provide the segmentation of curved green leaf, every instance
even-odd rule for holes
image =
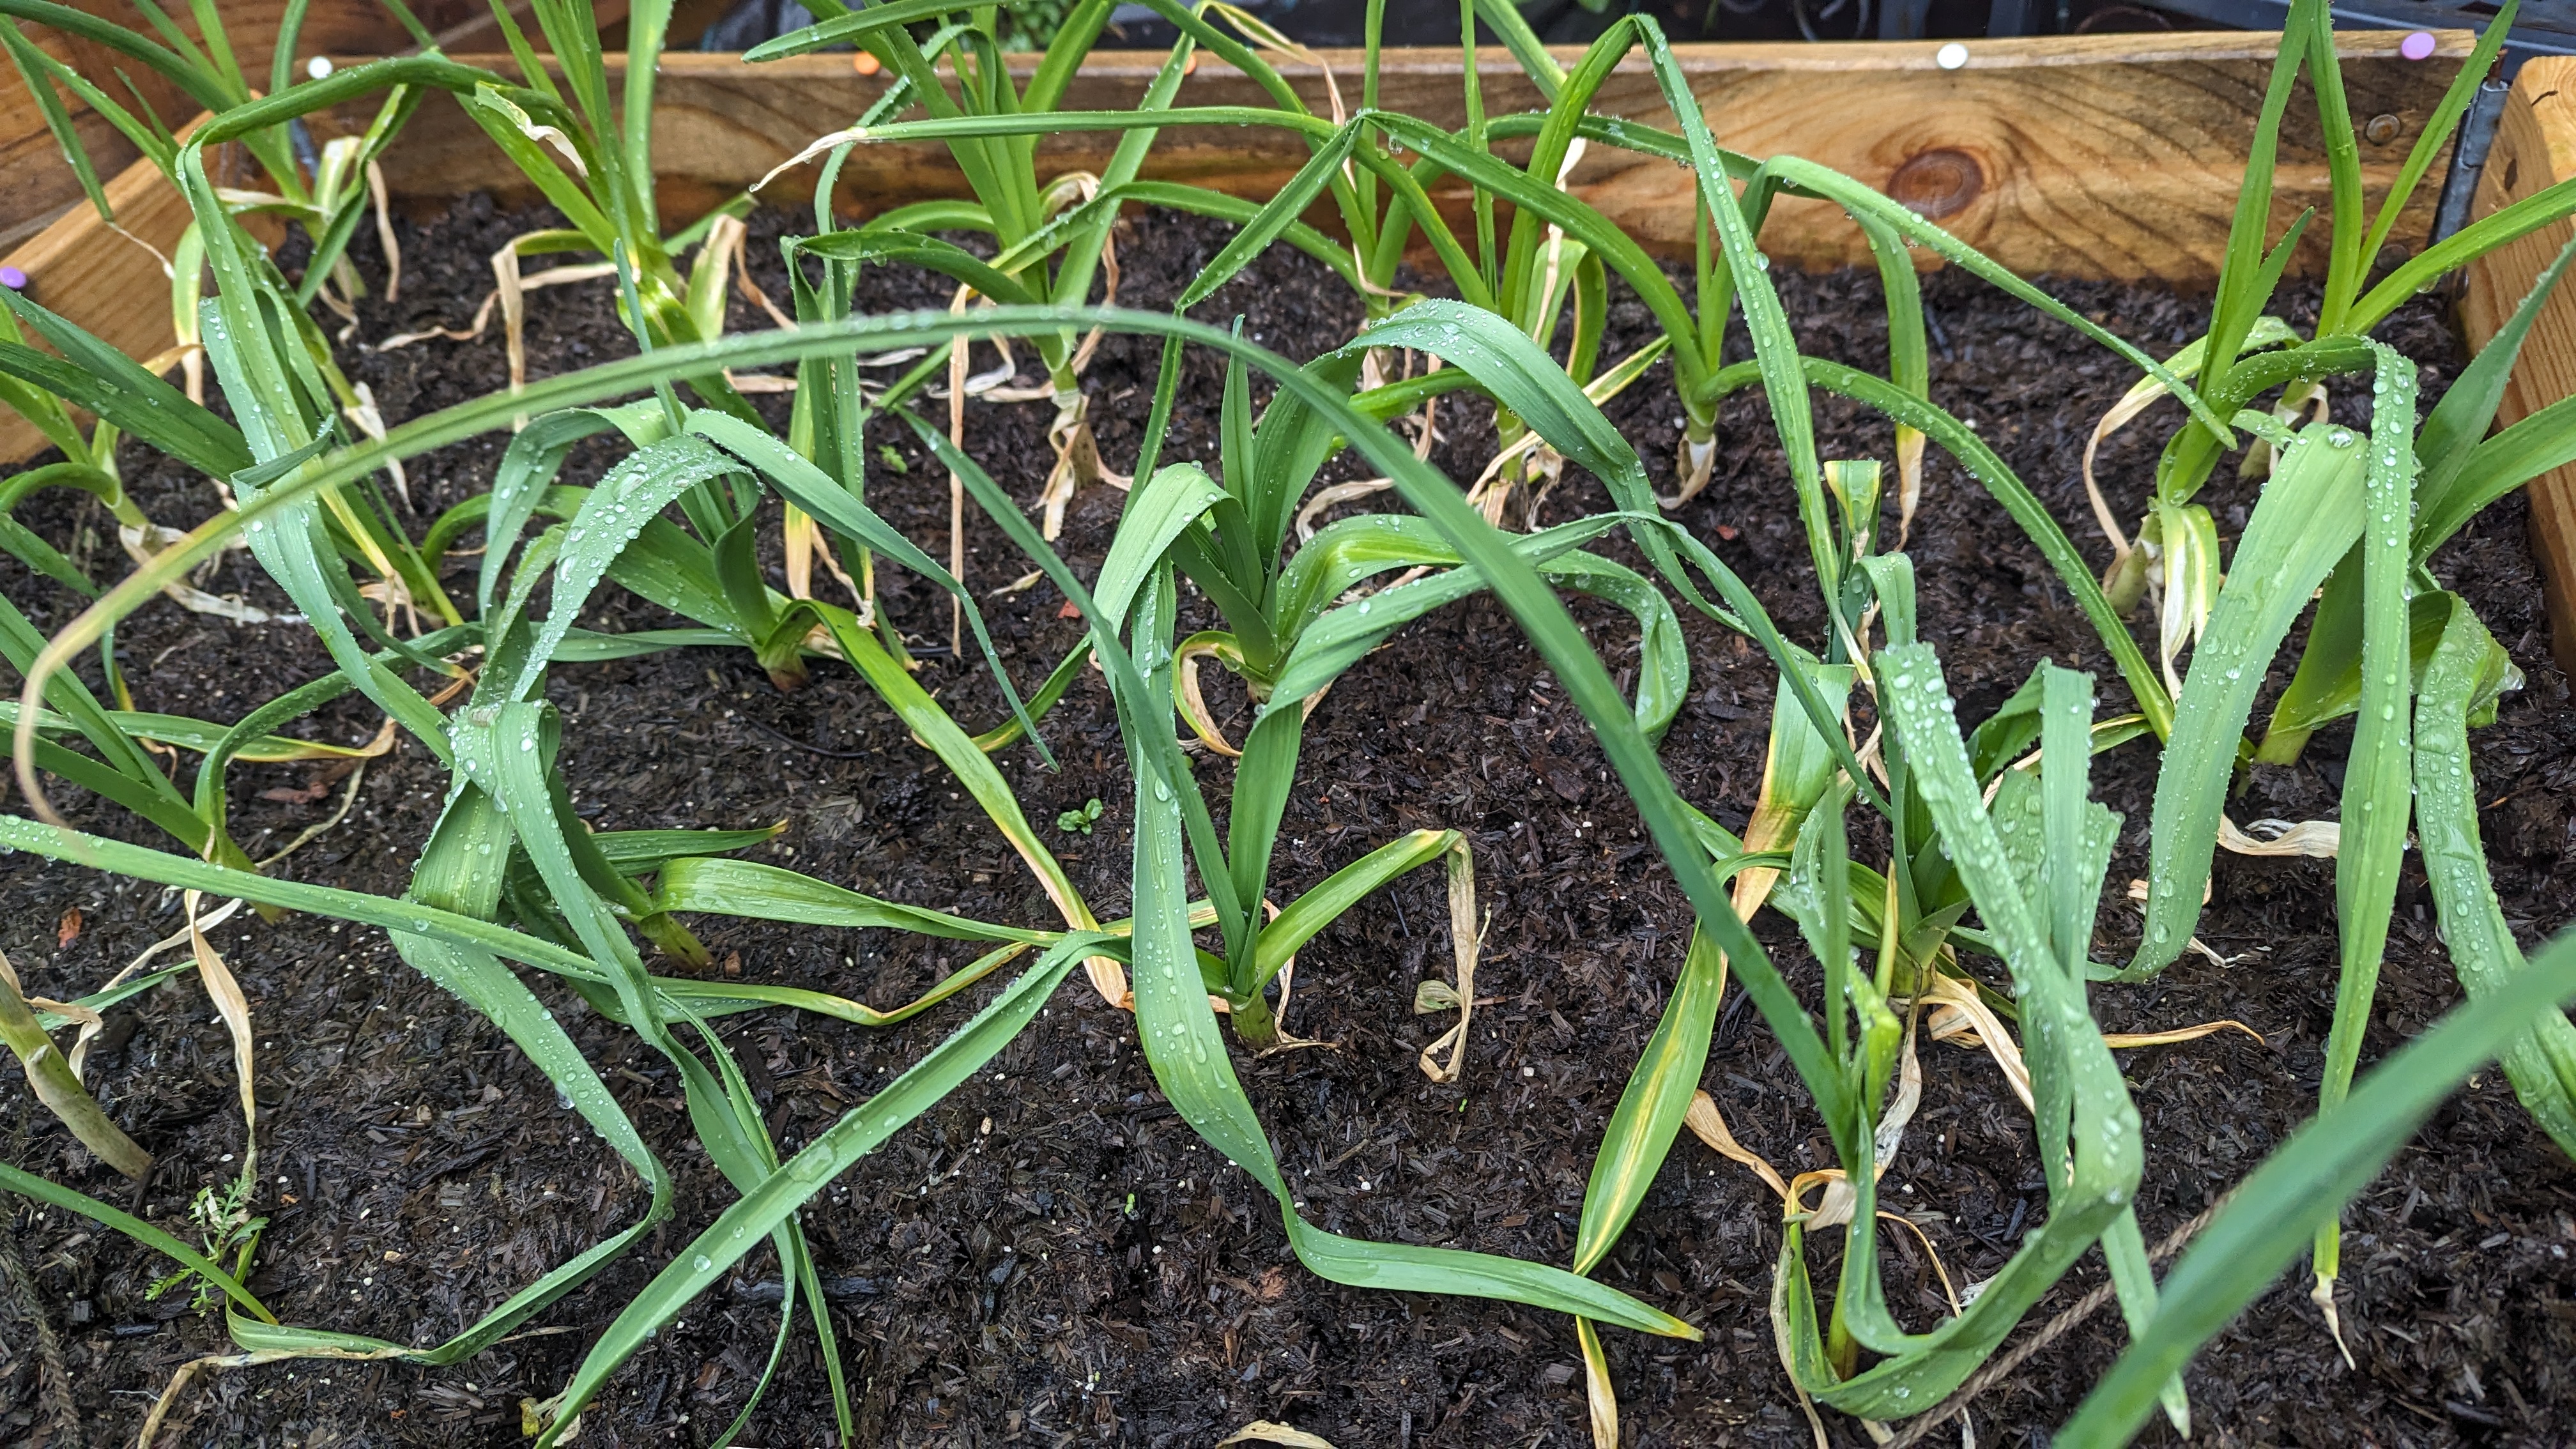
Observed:
[[[2440,593],[2444,623],[2437,648],[2417,690],[2414,777],[2418,837],[2445,944],[2471,1000],[2492,994],[2527,969],[2522,950],[2496,899],[2482,843],[2476,787],[2470,761],[2466,722],[2475,702],[2512,665],[2463,600]],[[2563,1151],[2576,1157],[2576,1028],[2561,1011],[2543,1010],[2527,1032],[2503,1051],[2503,1065],[2520,1101]]]
[[[2281,456],[2238,545],[2208,624],[2195,650],[2158,776],[2150,836],[2149,893],[2144,938],[2121,980],[2153,976],[2183,953],[2200,913],[2225,795],[2254,698],[2288,630],[2330,570],[2362,533],[2364,452],[2352,431],[2319,423],[2306,428]]]
[[[2373,1068],[2342,1105],[2309,1121],[2245,1180],[2164,1281],[2156,1319],[2091,1391],[2052,1442],[2067,1449],[2112,1449],[2127,1443],[2153,1411],[2160,1387],[2288,1267],[2317,1231],[2370,1182],[2462,1080],[2527,1031],[2538,1014],[2576,998],[2576,936],[2562,935],[2494,991],[2459,1007]]]

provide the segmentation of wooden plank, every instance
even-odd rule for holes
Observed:
[[[0,248],[30,235],[83,197],[75,175],[60,153],[33,98],[9,66],[0,66],[0,169]],[[167,124],[176,125],[200,109],[175,84],[138,61],[90,41],[71,38],[43,24],[22,26],[34,41],[130,108],[134,99],[115,78],[122,72]],[[405,48],[409,39],[380,0],[311,0],[297,41],[304,55],[388,52]],[[217,8],[251,86],[266,89],[278,28],[290,0],[220,0]],[[74,126],[101,177],[113,177],[139,154],[104,118],[73,97],[64,96]],[[67,0],[73,7],[139,30],[143,25],[129,0]],[[418,8],[434,26],[438,14],[464,14],[470,0],[431,0]],[[168,6],[190,36],[200,34],[187,5]]]
[[[1940,70],[1932,43],[1696,45],[1675,48],[1721,143],[1761,157],[1791,151],[1898,194],[2018,271],[2206,286],[2214,277],[2276,37],[2236,33],[2033,38],[1976,43],[1964,69]],[[812,55],[750,67],[729,56],[678,54],[665,57],[653,132],[664,205],[675,222],[753,183],[817,135],[853,121],[882,91],[887,77],[857,75],[846,55]],[[2342,38],[2346,82],[2357,121],[2394,117],[2362,154],[2374,190],[2393,175],[2472,41],[2466,33],[2444,33],[2435,60],[2406,62],[2393,32],[2354,32]],[[1150,174],[1265,196],[1306,156],[1293,134],[1258,127],[1167,129],[1149,161]],[[1669,253],[1688,246],[1688,177],[1674,166],[1596,147],[1574,179],[1576,190],[1634,235]],[[456,106],[429,105],[387,164],[393,188],[420,208],[491,185],[506,169]],[[942,148],[925,146],[863,146],[845,169],[842,204],[857,214],[961,189]],[[1380,89],[1384,105],[1454,127],[1464,112],[1454,51],[1390,51]],[[1858,231],[1823,203],[1783,201],[1763,238],[1775,256],[1814,268],[1866,261]],[[2326,200],[2325,158],[2304,96],[2284,131],[2277,223]],[[1069,92],[1069,108],[1131,110],[1160,59],[1146,52],[1098,52]],[[1183,86],[1182,105],[1267,105],[1250,78],[1211,59]],[[1360,56],[1343,50],[1285,72],[1318,113],[1329,112],[1326,70],[1355,103]],[[1665,113],[1651,76],[1632,62],[1605,85],[1599,110],[1649,120]],[[1047,174],[1099,168],[1115,139],[1109,133],[1067,133],[1040,143]],[[1503,52],[1481,57],[1489,111],[1534,108],[1538,99]],[[2417,243],[2428,234],[2436,185],[2423,187],[2397,236]],[[783,177],[772,189],[782,202],[810,195],[812,167]]]
[[[10,180],[0,191],[0,246],[14,245],[37,232],[56,215],[82,199],[80,184],[47,126],[38,103],[10,65],[0,65],[0,145],[0,173]],[[196,109],[175,86],[157,73],[106,48],[38,23],[20,28],[40,48],[86,77],[107,77],[111,93],[130,106],[133,100],[112,82],[120,68],[163,115],[183,118]],[[137,150],[100,115],[72,96],[63,96],[75,131],[102,179],[112,177],[138,157]],[[69,0],[73,8],[125,23],[136,18],[121,0]]]
[[[1681,47],[1682,60],[1722,139],[1761,155],[1790,148],[1909,198],[2016,269],[2196,283],[2211,276],[2273,41],[2261,36],[2170,34],[1980,43],[1964,70],[1941,72],[1928,45]],[[748,68],[731,56],[669,55],[654,126],[665,200],[680,215],[746,186],[817,134],[854,117],[882,87],[834,55]],[[167,290],[157,257],[102,228],[84,207],[5,259],[35,277],[39,296],[137,357],[149,358],[168,346]],[[2448,35],[2438,60],[2420,65],[2395,59],[2393,40],[2364,32],[2346,38],[2346,74],[2357,117],[2397,116],[2398,135],[2365,151],[2375,177],[2393,166],[2468,44]],[[509,174],[456,105],[434,99],[388,157],[389,180],[409,205],[433,207]],[[1156,172],[1262,196],[1303,161],[1303,147],[1288,133],[1246,128],[1169,130],[1156,153]],[[1597,152],[1575,184],[1631,232],[1670,247],[1686,236],[1687,178],[1672,166]],[[858,152],[846,201],[864,210],[958,189],[941,148],[883,147]],[[1453,124],[1463,102],[1452,53],[1390,52],[1381,91],[1388,105]],[[1763,238],[1775,255],[1814,267],[1860,261],[1856,232],[1812,204],[1783,204]],[[1157,64],[1149,54],[1100,52],[1069,98],[1081,108],[1128,109]],[[128,230],[164,249],[184,225],[175,196],[148,174],[127,173],[115,183]],[[2283,209],[2323,198],[2322,159],[2311,124],[2285,137]],[[1265,99],[1242,74],[1210,61],[1192,79],[1183,99],[1192,104],[1259,104]],[[1623,71],[1604,89],[1603,109],[1644,118],[1662,106],[1649,76]],[[1051,170],[1099,164],[1108,140],[1078,133],[1049,139],[1041,149]],[[1536,103],[1500,53],[1485,59],[1490,105],[1499,112]],[[1307,65],[1290,78],[1328,111],[1324,69]],[[1323,56],[1335,79],[1355,90],[1356,55]],[[31,434],[0,426],[0,457],[25,455]],[[777,200],[794,200],[811,171],[782,178]]]
[[[85,203],[64,215],[3,259],[29,276],[29,296],[139,360],[149,360],[173,345],[170,286],[164,260],[189,223],[189,212],[175,187],[148,161],[136,161],[106,183],[106,190],[125,236],[101,224],[94,210]],[[12,411],[0,409],[0,458],[21,459],[47,446],[33,426]]]
[[[506,39],[489,4],[442,0],[441,18],[432,18],[427,12],[416,9],[432,32],[442,52],[450,55],[473,54],[506,50]],[[508,9],[524,35],[540,52],[547,50],[547,42],[534,16],[534,0],[517,0]],[[604,30],[622,24],[629,8],[628,0],[593,0],[594,23]]]
[[[2576,57],[2536,57],[2522,69],[2507,100],[2474,204],[2480,216],[2576,175]],[[2576,464],[2555,470],[2529,484],[2532,547],[2543,574],[2555,656],[2563,670],[2576,674]],[[2535,280],[2576,233],[2576,222],[2562,221],[2500,248],[2468,267],[2461,307],[2463,328],[2472,346],[2483,346],[2527,295]],[[2556,401],[2576,395],[2576,289],[2561,287],[2546,303],[2523,344],[2499,409],[2498,425],[2509,425]]]
[[[178,191],[150,161],[135,161],[104,185],[119,225],[110,229],[86,203],[69,211],[0,260],[26,273],[30,297],[139,361],[151,361],[175,345],[167,257],[188,225],[191,217]],[[48,446],[36,429],[13,411],[0,408],[0,459],[21,460]],[[236,184],[231,171],[241,159],[226,149],[214,157],[217,184]]]

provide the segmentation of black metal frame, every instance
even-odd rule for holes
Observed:
[[[2482,32],[2498,7],[2483,3],[2435,3],[2431,0],[2368,0],[2359,4],[2337,4],[2331,10],[2337,26],[2345,28],[2417,30],[2464,29]],[[2502,72],[2508,82],[2524,61],[2535,55],[2576,54],[2576,0],[2525,0],[2502,54]],[[2282,30],[2290,7],[2287,0],[2147,0],[2156,8],[2236,29]],[[2025,0],[1994,0],[1993,14],[2000,21],[2008,10],[2018,22],[2025,11]],[[1989,28],[1992,35],[2023,33],[2016,29]]]

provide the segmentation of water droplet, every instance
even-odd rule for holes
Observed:
[[[703,1254],[693,1256],[692,1267],[695,1272],[702,1273],[710,1272],[714,1265],[711,1259]]]

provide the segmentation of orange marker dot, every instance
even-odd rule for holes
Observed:
[[[873,53],[863,50],[854,53],[852,65],[856,73],[865,76],[877,74],[881,68],[881,62]]]

